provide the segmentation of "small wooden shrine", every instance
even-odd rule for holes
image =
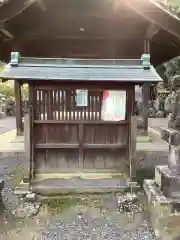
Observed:
[[[180,30],[179,26],[180,20],[174,15],[170,13],[154,0],[117,0],[93,0],[89,1],[85,0],[50,0],[7,0],[0,3],[0,59],[9,63],[10,52],[19,52],[25,57],[60,58],[113,59],[138,59],[141,54],[146,53],[151,54],[151,65],[156,66],[178,55],[180,48]],[[17,135],[23,134],[23,127],[21,105],[21,88],[16,81],[15,86],[16,109]],[[147,83],[143,87],[143,107],[142,117],[144,120],[144,127],[143,131],[147,134],[148,124],[148,111],[149,87]]]
[[[26,58],[20,57],[19,53],[11,53],[11,60],[9,64],[0,75],[3,80],[14,79],[17,84],[29,83],[29,101],[30,105],[29,122],[25,131],[29,131],[29,136],[28,140],[29,146],[25,151],[29,151],[28,160],[29,164],[27,181],[30,187],[31,191],[41,195],[55,195],[62,192],[64,188],[68,189],[81,188],[80,180],[76,177],[83,179],[83,186],[86,190],[101,187],[112,189],[118,189],[123,186],[128,186],[128,180],[129,170],[135,177],[136,131],[136,119],[134,119],[135,91],[135,85],[141,85],[147,83],[162,81],[150,63],[150,54],[143,54],[140,59],[64,59]],[[115,105],[117,110],[116,114],[107,109],[103,109],[104,103],[114,90],[118,99],[111,99],[111,108]],[[112,178],[112,176],[124,176],[122,183],[119,178]],[[104,179],[111,177],[108,181],[104,181]],[[94,180],[92,176],[96,176]]]

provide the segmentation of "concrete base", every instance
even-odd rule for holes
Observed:
[[[93,194],[97,193],[120,192],[129,192],[131,187],[132,187],[134,191],[139,189],[139,185],[135,182],[131,183],[127,178],[113,177],[115,178],[90,179],[76,178],[67,179],[61,178],[47,178],[43,180],[39,181],[35,181],[32,185],[32,192],[42,196],[49,196],[49,197],[65,195],[74,194],[93,193]],[[21,182],[17,187],[15,190],[15,194],[26,194],[30,193],[28,183],[25,183]]]
[[[144,189],[146,193],[147,196],[149,213],[152,225],[157,238],[161,240],[174,240],[176,237],[180,237],[180,199],[169,198],[165,197],[157,186],[155,182],[155,180],[144,180]]]

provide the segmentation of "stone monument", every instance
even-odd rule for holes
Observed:
[[[3,100],[0,100],[0,119],[4,118],[6,115],[6,108],[5,104]]]
[[[166,141],[169,146],[169,157],[167,166],[156,166],[155,173],[155,180],[144,180],[144,189],[147,195],[148,200],[148,204],[150,215],[155,232],[157,236],[164,240],[172,240],[180,236],[180,95],[176,91],[175,103],[174,101],[172,114],[169,121],[169,127],[162,129],[162,139]]]

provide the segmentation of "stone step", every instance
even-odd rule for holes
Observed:
[[[32,191],[39,195],[50,196],[65,194],[74,193],[94,193],[109,192],[113,192],[130,191],[131,182],[127,179],[112,178],[110,179],[83,179],[79,178],[65,179],[56,178],[56,179],[49,178],[49,179],[42,180],[37,182],[32,185]],[[133,182],[132,185],[133,189],[139,189],[139,184],[138,186],[136,182]]]
[[[23,180],[15,189],[14,194],[21,195],[25,195],[30,193],[29,188],[29,184],[28,183],[24,183]]]
[[[155,182],[156,184],[166,197],[170,197],[179,198],[180,196],[180,175],[178,175],[171,170],[170,170],[168,166],[156,166],[155,171]]]

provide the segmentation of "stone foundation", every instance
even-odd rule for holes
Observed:
[[[180,146],[180,132],[176,125],[172,128],[166,128],[162,129],[162,139],[168,143],[168,150],[169,148],[168,157],[168,162],[166,166],[157,166],[155,170],[155,180],[144,180],[144,189],[146,193],[148,201],[148,205],[151,221],[155,232],[157,237],[163,240],[171,240],[180,239]],[[178,100],[176,108],[178,108],[179,102],[179,94],[178,96]]]
[[[159,189],[163,192],[164,196],[169,197],[175,198],[179,198],[180,194],[180,175],[176,175],[170,170],[168,166],[157,166],[155,172],[155,179],[156,183],[159,187]]]
[[[180,200],[175,199],[171,198],[165,197],[158,187],[155,180],[145,180],[144,183],[144,189],[146,193],[147,196],[149,213],[152,225],[157,238],[161,240],[173,240],[177,237],[180,237]]]

